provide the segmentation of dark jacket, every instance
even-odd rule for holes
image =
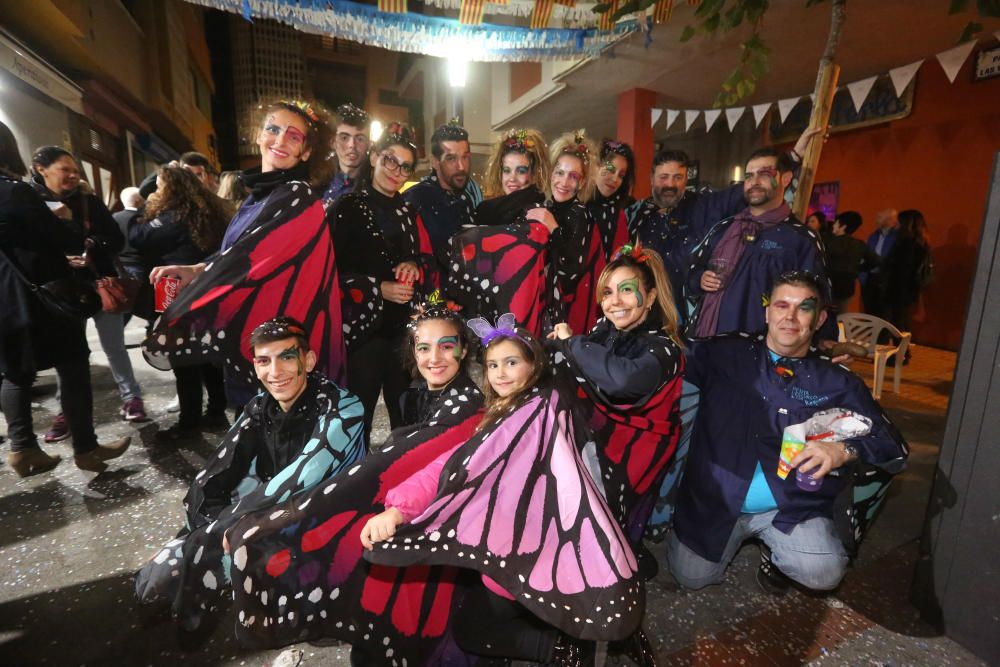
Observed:
[[[880,257],[862,241],[849,235],[837,236],[829,233],[823,237],[826,254],[827,269],[831,281],[833,300],[840,300],[847,299],[853,295],[855,290],[855,284],[861,272],[868,272],[880,265]]]
[[[46,186],[40,175],[35,175],[32,185],[43,200],[51,202],[63,202],[73,213],[73,220],[60,222],[71,227],[77,234],[79,241],[68,254],[81,256],[86,251],[91,259],[93,268],[101,276],[118,275],[113,262],[114,255],[123,250],[125,239],[113,217],[99,197],[93,193],[89,186],[82,184],[73,191],[59,195],[53,194]],[[88,238],[92,246],[88,249],[83,241]]]
[[[168,210],[160,213],[156,218],[133,225],[129,233],[129,241],[141,254],[144,264],[149,268],[164,265],[187,265],[199,263],[211,253],[199,248],[193,240],[190,229],[179,217],[175,211]]]
[[[113,214],[112,216],[119,228],[119,230],[125,239],[125,243],[119,255],[122,263],[128,267],[144,268],[148,270],[148,267],[144,266],[140,252],[133,247],[129,239],[130,227],[142,221],[142,211],[138,209],[124,209]]]
[[[904,467],[908,451],[905,441],[880,408],[858,376],[811,349],[804,358],[778,360],[792,375],[778,374],[762,335],[735,334],[692,342],[687,352],[684,379],[700,389],[701,397],[691,439],[690,452],[679,490],[673,526],[680,541],[704,558],[717,563],[740,513],[756,468],[759,463],[779,509],[772,524],[787,534],[798,524],[814,517],[832,518],[834,501],[849,482],[848,475],[828,475],[818,491],[799,490],[793,474],[782,480],[776,473],[784,427],[803,422],[821,410],[836,408],[852,410],[873,420],[870,434],[851,440],[863,461],[895,474]]]
[[[49,314],[14,271],[14,266],[33,284],[40,285],[53,280],[72,279],[73,273],[65,257],[83,244],[83,236],[55,216],[28,184],[0,175],[0,251],[0,289],[3,297],[0,301],[0,373],[15,375],[29,374],[88,352],[82,320],[77,327],[69,327]]]

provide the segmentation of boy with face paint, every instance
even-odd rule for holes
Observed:
[[[811,344],[814,333],[826,321],[822,284],[816,275],[795,270],[777,277],[765,309],[766,333],[754,337],[743,333],[692,342],[686,357],[685,380],[700,388],[701,399],[693,430],[687,466],[678,492],[673,531],[668,540],[668,561],[675,579],[685,587],[697,589],[720,581],[728,565],[746,539],[759,538],[770,553],[757,577],[764,587],[772,592],[790,579],[809,589],[830,590],[839,584],[856,543],[853,529],[844,531],[833,504],[842,491],[849,493],[854,465],[865,465],[891,476],[903,469],[908,452],[906,443],[857,376],[820,353]],[[797,486],[793,474],[782,480],[776,472],[784,427],[804,422],[819,411],[833,408],[850,410],[867,417],[874,425],[867,435],[842,442],[809,442],[793,462],[793,467],[823,481],[818,490],[806,491]]]
[[[264,390],[250,401],[202,472],[197,475],[184,500],[186,526],[136,574],[136,595],[143,604],[167,603],[186,631],[198,629],[205,614],[216,607],[229,581],[226,530],[248,514],[266,509],[295,497],[362,460],[365,452],[363,406],[358,398],[314,371],[318,359],[308,343],[308,335],[301,322],[281,315],[258,326],[249,338],[254,370]]]

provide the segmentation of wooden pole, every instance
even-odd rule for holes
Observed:
[[[846,0],[835,0],[832,6],[832,18],[830,32],[824,53],[821,59],[814,92],[814,103],[810,119],[810,127],[827,127],[839,76],[839,67],[834,61],[834,56],[839,39],[841,27],[846,17]],[[804,220],[812,192],[815,176],[824,142],[822,137],[817,136],[809,145],[802,159],[799,181],[794,200],[793,212],[800,220]]]

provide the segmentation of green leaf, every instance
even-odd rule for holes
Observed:
[[[595,5],[592,9],[592,12],[596,14],[602,14],[611,9],[613,5],[610,3],[603,3]]]
[[[719,13],[715,13],[704,21],[702,24],[702,28],[709,34],[714,34],[717,30],[719,26],[721,17]]]
[[[751,71],[754,77],[759,78],[768,73],[769,69],[769,62],[767,56],[755,58],[750,62]]]
[[[961,44],[973,40],[978,33],[982,32],[983,28],[982,24],[975,22],[971,22],[966,25],[957,43]]]
[[[742,5],[738,3],[732,7],[725,13],[723,26],[727,31],[735,28],[743,22],[745,11]]]
[[[709,16],[716,13],[723,8],[726,3],[726,0],[704,0],[695,10],[695,16],[701,18]],[[742,0],[736,0],[736,2],[740,2]]]
[[[746,20],[754,24],[758,23],[766,11],[768,10],[769,4],[768,0],[745,0],[743,4],[746,10]]]
[[[966,11],[968,8],[969,0],[951,0],[948,12],[949,15],[952,15]]]
[[[806,5],[807,8],[825,2],[825,0],[807,0]]]
[[[689,25],[684,27],[680,36],[679,41],[683,43],[688,41],[695,35],[695,29]]]

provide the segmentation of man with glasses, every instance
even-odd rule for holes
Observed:
[[[329,209],[335,201],[345,194],[352,191],[359,180],[366,175],[365,166],[368,162],[370,118],[367,112],[350,103],[339,105],[336,111],[334,145],[336,172],[323,196],[324,208]]]
[[[449,240],[462,226],[472,224],[473,211],[483,199],[481,188],[471,177],[471,155],[468,133],[459,123],[457,118],[437,128],[431,138],[431,173],[404,193],[404,198],[421,217],[431,242],[435,255],[442,267],[447,266]]]
[[[687,334],[696,338],[736,331],[755,332],[765,328],[764,313],[761,304],[765,302],[770,286],[778,275],[791,270],[809,271],[818,275],[826,287],[825,302],[830,299],[821,241],[793,215],[783,195],[793,180],[794,163],[788,155],[780,153],[771,146],[754,151],[746,164],[743,191],[748,206],[735,215],[716,224],[692,253],[686,285],[686,296],[696,304],[687,326]],[[831,318],[821,333],[824,338],[836,339],[836,321]]]

